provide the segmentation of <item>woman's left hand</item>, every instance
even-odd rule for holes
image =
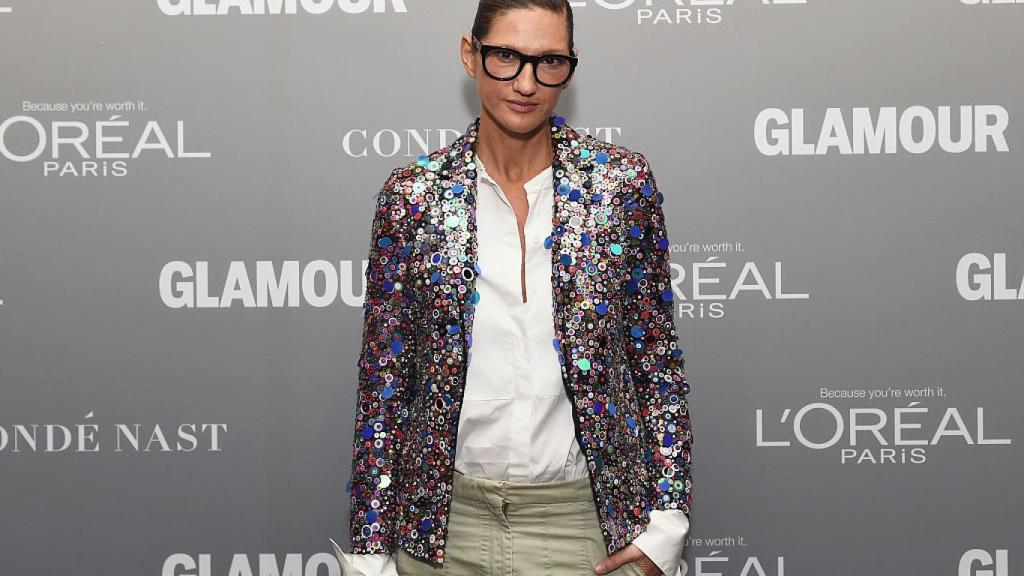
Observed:
[[[633,560],[646,576],[662,576],[662,572],[660,568],[634,544],[631,543],[600,561],[595,567],[595,573],[599,575],[606,574]]]

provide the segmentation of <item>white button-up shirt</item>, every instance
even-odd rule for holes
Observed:
[[[552,311],[551,252],[543,245],[552,228],[553,206],[552,169],[551,165],[524,184],[529,210],[524,224],[526,303],[522,299],[522,252],[518,224],[510,202],[476,157],[478,176],[477,211],[477,251],[479,270],[475,285],[480,297],[475,309],[466,388],[460,414],[454,468],[467,475],[518,482],[546,482],[587,477],[587,464],[575,437],[572,408],[563,385],[561,365],[552,343],[555,337]]]
[[[516,215],[500,186],[487,174],[477,154],[477,248],[479,272],[475,284],[480,296],[476,305],[464,396],[460,415],[454,468],[464,474],[496,480],[533,483],[588,477],[587,464],[575,435],[572,407],[563,386],[561,368],[553,345],[554,333],[551,254],[543,242],[551,232],[554,206],[552,165],[524,184],[529,209],[524,227],[525,247],[521,246]],[[648,528],[632,542],[668,576],[683,576],[679,564],[690,522],[681,510],[651,510]],[[397,576],[393,554],[346,554],[335,545],[344,576]],[[527,302],[522,302],[521,267],[524,249]]]

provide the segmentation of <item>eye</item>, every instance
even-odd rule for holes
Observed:
[[[518,57],[515,53],[508,50],[498,50],[497,54],[500,59],[504,61],[515,61]]]
[[[562,59],[557,57],[545,57],[542,61],[542,65],[550,67],[556,67],[561,65],[566,61]]]

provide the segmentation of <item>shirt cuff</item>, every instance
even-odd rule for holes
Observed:
[[[341,568],[342,576],[398,576],[393,554],[361,554],[345,553],[334,540],[330,539]]]
[[[689,529],[689,519],[681,509],[650,510],[650,521],[644,531],[631,541],[657,565],[665,576],[684,576],[680,565],[687,534]]]

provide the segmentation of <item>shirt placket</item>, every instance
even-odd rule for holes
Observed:
[[[526,316],[526,303],[522,303],[521,276],[521,249],[518,239],[518,227],[514,211],[504,192],[496,182],[488,178],[490,184],[498,194],[504,214],[503,220],[508,223],[502,236],[515,240],[502,243],[503,261],[505,265],[501,266],[501,276],[506,286],[514,286],[515,297],[511,298],[507,308],[510,319],[517,332],[514,344],[509,351],[513,385],[513,401],[509,443],[510,449],[509,480],[517,482],[530,482],[531,445],[534,434],[532,427],[533,420],[531,412],[533,394],[529,353],[529,334]],[[529,242],[528,225],[523,232]],[[528,191],[528,200],[532,202],[534,195]],[[527,284],[527,298],[530,294],[530,286]],[[528,212],[527,222],[531,218]]]

